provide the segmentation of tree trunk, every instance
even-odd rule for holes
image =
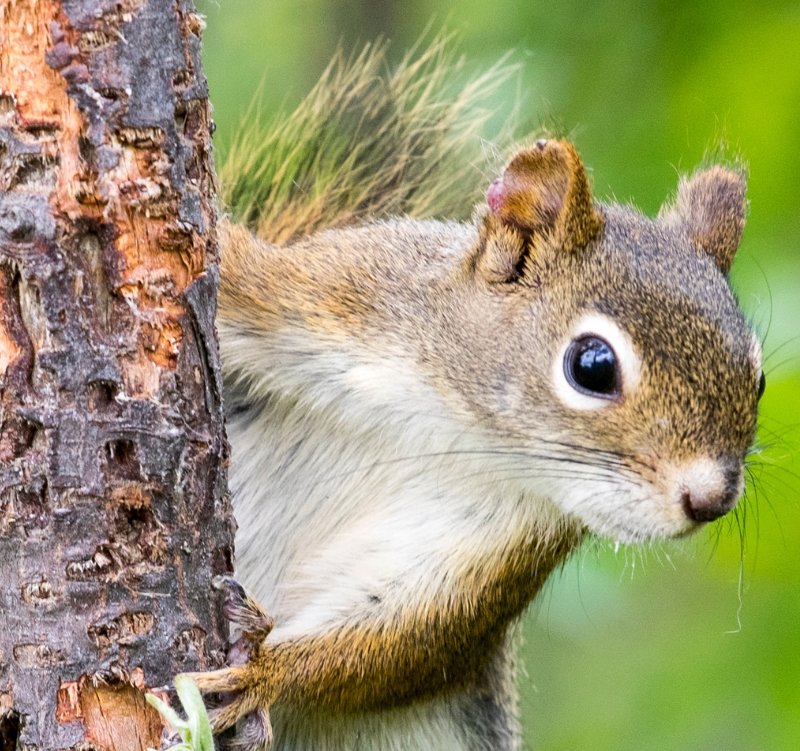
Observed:
[[[159,745],[161,719],[143,700],[141,687],[165,685],[176,672],[220,665],[226,626],[208,584],[213,575],[231,571],[233,526],[224,473],[226,456],[214,322],[217,265],[207,90],[199,59],[201,23],[190,0],[0,0],[0,583],[0,749],[140,749]]]

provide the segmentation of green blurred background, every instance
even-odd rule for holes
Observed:
[[[216,140],[219,159],[262,80],[264,107],[292,106],[310,88],[339,43],[349,50],[380,35],[390,38],[397,57],[429,27],[452,29],[472,71],[484,69],[509,50],[521,67],[519,76],[495,98],[499,121],[520,95],[525,125],[556,124],[571,134],[592,170],[598,197],[630,200],[652,214],[675,186],[678,172],[690,170],[724,138],[750,165],[750,218],[733,276],[743,305],[765,338],[767,384],[760,437],[764,448],[744,510],[746,533],[742,542],[738,524],[725,520],[694,539],[641,551],[592,543],[554,579],[527,619],[521,689],[527,747],[534,749],[800,749],[800,484],[796,454],[800,406],[800,69],[800,3],[735,2],[610,2],[549,4],[508,0],[439,1],[199,0],[206,17],[205,59],[218,128]]]

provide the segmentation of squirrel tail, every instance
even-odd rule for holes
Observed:
[[[488,147],[480,136],[492,114],[491,97],[516,71],[505,59],[454,89],[464,78],[464,62],[450,54],[450,40],[444,36],[424,48],[418,43],[393,70],[388,70],[386,43],[369,44],[349,60],[339,51],[312,90],[291,114],[282,114],[266,122],[250,113],[219,170],[224,208],[265,241],[283,245],[312,232],[391,215],[462,218],[470,213],[486,180],[475,179],[487,165],[494,169],[504,156],[496,146]],[[508,117],[498,140],[504,146],[510,139],[512,127]]]

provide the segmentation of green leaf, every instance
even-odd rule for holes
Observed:
[[[177,675],[174,681],[176,692],[187,717],[183,719],[166,703],[152,694],[147,694],[146,699],[149,704],[154,707],[178,734],[183,742],[171,747],[170,751],[214,751],[213,733],[207,711],[201,695],[194,681],[189,675]]]
[[[194,751],[214,751],[213,735],[207,711],[201,695],[193,679],[187,675],[182,674],[175,677],[175,685],[176,691],[187,714],[187,718],[191,735],[192,747]]]
[[[146,701],[157,710],[173,729],[179,732],[182,730],[187,730],[188,726],[185,720],[181,719],[177,713],[165,702],[153,694],[148,693],[145,696]]]

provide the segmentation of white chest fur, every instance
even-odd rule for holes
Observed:
[[[323,633],[358,618],[376,602],[392,613],[422,605],[435,597],[448,597],[460,573],[508,545],[509,530],[528,530],[528,535],[548,537],[563,525],[563,518],[547,500],[526,496],[504,481],[499,466],[496,452],[483,451],[464,428],[447,422],[437,396],[409,382],[398,389],[397,379],[413,378],[392,361],[387,364],[338,368],[326,363],[326,373],[337,373],[338,382],[319,399],[309,393],[281,397],[265,390],[238,401],[236,392],[229,394],[229,435],[233,450],[231,485],[239,527],[237,570],[239,579],[276,618],[276,628],[269,638],[276,641]],[[384,711],[341,715],[276,706],[273,710],[277,749],[381,749],[501,750],[517,747],[513,670],[505,647],[476,681],[459,692]],[[342,420],[343,412],[357,419]]]

